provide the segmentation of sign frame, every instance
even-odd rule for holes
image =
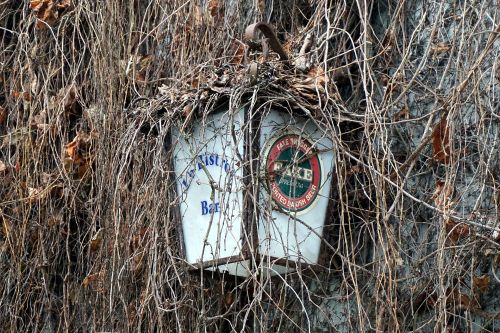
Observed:
[[[293,118],[306,119],[305,115],[296,113],[297,111],[275,105],[257,105],[253,107],[243,105],[243,148],[242,157],[244,161],[243,166],[242,189],[243,197],[241,223],[241,233],[248,241],[241,241],[241,250],[237,254],[213,259],[194,262],[188,262],[190,269],[194,271],[207,269],[217,271],[226,268],[231,267],[229,274],[246,277],[245,270],[252,272],[262,263],[272,263],[273,268],[269,267],[270,275],[281,274],[281,271],[288,272],[309,270],[316,273],[328,267],[328,260],[332,253],[330,244],[326,244],[325,233],[328,221],[334,208],[335,178],[333,172],[334,160],[330,171],[322,169],[318,157],[320,177],[320,183],[323,176],[329,184],[328,199],[320,240],[320,247],[317,262],[313,263],[287,258],[280,258],[266,254],[261,254],[259,250],[259,220],[260,214],[256,214],[259,208],[260,199],[256,202],[251,198],[259,198],[261,191],[267,191],[266,186],[263,182],[253,181],[252,173],[256,170],[262,171],[266,166],[266,162],[262,163],[259,159],[261,152],[262,112],[261,108],[267,107],[269,112],[277,112],[288,114]],[[182,221],[183,217],[178,204],[175,213],[180,222],[179,233],[181,248],[181,254],[186,260],[186,248],[189,244],[189,235],[183,230]],[[228,103],[224,101],[200,116],[204,117],[221,112],[228,112]],[[305,133],[291,130],[286,135],[284,131],[275,135],[296,136],[305,138],[312,147],[311,141]],[[165,146],[176,147],[176,136],[171,130]],[[174,186],[171,187],[178,198],[180,194],[175,184],[180,176],[176,174],[173,180]],[[314,208],[316,197],[303,210]],[[171,167],[175,166],[176,156],[172,152],[171,159]],[[300,213],[292,217],[300,223]],[[177,135],[184,135],[180,131]]]

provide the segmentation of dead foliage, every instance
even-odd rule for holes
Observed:
[[[471,327],[491,333],[498,327],[499,249],[498,92],[498,10],[493,1],[455,3],[451,1],[374,1],[362,2],[299,0],[286,1],[170,0],[144,1],[36,0],[0,2],[0,282],[0,332],[150,331],[155,332],[316,332],[320,331],[393,332],[462,332]],[[241,107],[287,109],[324,129],[335,148],[335,181],[330,200],[335,203],[322,236],[335,254],[321,272],[300,271],[275,279],[259,273],[245,279],[222,278],[212,272],[191,272],[183,257],[169,139],[170,131],[174,126],[186,133],[222,100],[234,111]],[[272,22],[292,64],[288,67],[272,50],[267,52],[258,41],[250,50],[241,37],[247,25],[260,21]],[[260,182],[257,171],[249,182]]]

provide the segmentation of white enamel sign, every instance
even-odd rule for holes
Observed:
[[[333,153],[331,140],[309,120],[301,118],[292,118],[288,113],[270,112],[268,116],[263,119],[261,130],[261,144],[263,148],[261,158],[263,172],[268,180],[266,186],[261,192],[261,204],[272,210],[272,215],[264,215],[259,218],[259,252],[275,258],[299,261],[310,264],[314,264],[318,261],[322,235],[331,184],[331,174],[333,166]]]
[[[232,114],[225,112],[214,113],[195,121],[189,131],[172,133],[175,145],[174,161],[187,262],[197,264],[217,261],[217,264],[205,268],[226,271],[233,275],[248,276],[251,272],[251,266],[259,265],[271,274],[280,274],[293,269],[282,265],[287,260],[315,265],[318,260],[331,182],[331,171],[333,167],[332,143],[310,120],[292,117],[285,112],[271,111],[262,118],[260,133],[260,169],[254,171],[254,179],[259,179],[260,185],[258,208],[259,214],[257,235],[252,235],[256,238],[257,250],[244,229],[243,212],[243,166],[249,164],[244,159],[244,109]],[[246,245],[251,247],[261,262],[254,263],[242,251]]]
[[[240,127],[243,122],[243,110],[232,116],[227,113],[219,113],[208,116],[204,119],[198,119],[190,132],[182,135],[174,132],[174,138],[178,140],[174,154],[175,172],[177,176],[177,189],[180,196],[180,206],[187,261],[192,264],[239,255],[241,248],[241,230],[242,194],[240,181],[243,175],[242,164],[237,157],[243,151],[243,138]],[[232,134],[230,123],[235,127]],[[234,137],[235,132],[238,136]]]

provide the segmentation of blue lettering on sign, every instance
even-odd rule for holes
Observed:
[[[213,214],[214,213],[220,212],[220,207],[219,203],[210,203],[210,204],[206,201],[201,201],[201,210],[202,214],[201,215]]]
[[[227,173],[231,171],[230,165],[228,161],[222,157],[216,154],[204,154],[202,155],[197,155],[194,164],[191,168],[186,171],[184,175],[180,181],[184,188],[188,188],[191,182],[195,176],[196,172],[203,169],[204,165],[206,167],[215,166],[219,167]]]

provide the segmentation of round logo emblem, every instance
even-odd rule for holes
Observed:
[[[315,200],[318,194],[321,181],[321,170],[320,161],[316,152],[309,141],[305,137],[294,134],[287,134],[276,139],[272,142],[266,156],[266,170],[269,182],[269,192],[276,203],[285,210],[293,212],[299,212],[304,210],[310,206]]]

